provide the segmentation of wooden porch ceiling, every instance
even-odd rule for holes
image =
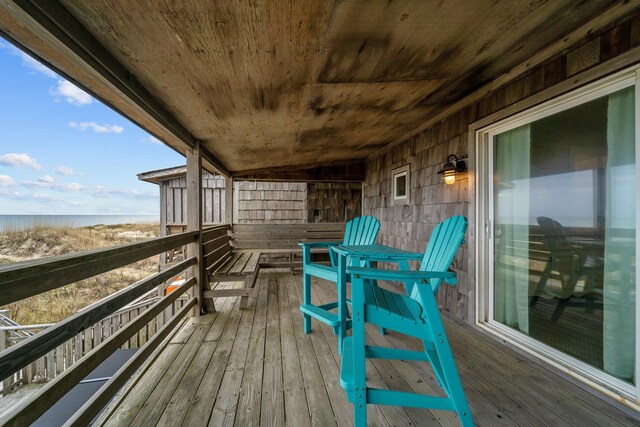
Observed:
[[[301,165],[310,166],[366,158],[387,145],[411,137],[425,121],[617,3],[612,0],[534,2],[530,1],[456,0],[442,2],[400,1],[254,0],[250,2],[160,1],[62,0],[58,3],[35,0],[10,0],[0,3],[0,31],[183,153],[199,139],[213,168],[237,174]]]

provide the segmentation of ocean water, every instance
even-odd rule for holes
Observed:
[[[116,224],[139,223],[148,223],[159,222],[159,215],[0,215],[0,233],[10,230],[17,230],[26,229],[38,225],[81,227],[102,224],[109,225]]]

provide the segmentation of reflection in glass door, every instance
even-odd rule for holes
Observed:
[[[493,219],[494,223],[493,258],[493,320],[507,326],[626,382],[635,384],[635,313],[636,225],[635,106],[634,87],[629,87],[555,114],[493,135]]]

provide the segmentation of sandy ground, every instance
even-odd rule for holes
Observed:
[[[123,224],[121,225],[101,225],[77,228],[37,226],[27,230],[16,230],[0,234],[0,264],[7,264],[20,261],[130,243],[144,240],[159,236],[159,224]],[[105,297],[157,271],[157,256],[118,269],[39,295],[0,308],[9,310],[10,318],[23,325],[41,323],[56,323],[88,305]]]

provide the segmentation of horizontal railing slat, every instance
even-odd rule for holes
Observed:
[[[74,414],[64,425],[65,427],[78,426],[86,426],[90,424],[93,419],[111,399],[126,382],[131,376],[144,362],[149,356],[189,312],[191,308],[196,304],[196,299],[192,298],[148,341]]]
[[[0,353],[0,380],[18,371],[56,347],[62,344],[90,326],[105,318],[146,292],[178,274],[196,263],[196,258],[192,257],[168,269],[141,280],[107,297],[98,304],[94,304],[50,327],[1,352]]]
[[[229,228],[227,224],[219,226],[213,227],[209,229],[204,230],[202,236],[202,241],[205,242],[226,235]]]
[[[214,250],[226,245],[229,241],[229,236],[225,235],[212,240],[203,243],[203,251],[205,255],[209,254],[210,252],[215,251]]]
[[[81,280],[115,269],[166,251],[192,242],[198,238],[198,231],[193,231],[137,243],[99,250],[83,252],[61,256],[10,264],[6,267],[0,268],[0,306],[24,299]]]
[[[28,399],[3,417],[0,421],[0,426],[20,426],[29,425],[35,421],[63,396],[133,336],[145,325],[152,320],[167,307],[175,301],[195,284],[195,278],[191,278],[181,286],[145,311],[96,347],[60,375],[36,392]]]
[[[265,223],[261,224],[233,224],[232,231],[253,230],[275,229],[280,230],[343,230],[345,226],[345,223],[311,223],[289,224],[274,224]]]

